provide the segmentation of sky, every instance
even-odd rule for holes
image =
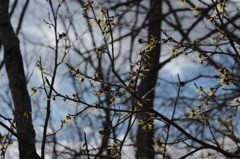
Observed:
[[[91,87],[99,87],[89,83],[84,86],[80,86],[80,83],[70,77],[69,68],[64,64],[70,62],[73,67],[77,66],[89,76],[94,76],[95,70],[89,65],[85,66],[82,59],[91,56],[93,61],[93,66],[96,66],[97,57],[93,51],[87,53],[87,50],[94,50],[90,33],[86,32],[88,28],[85,20],[82,15],[83,9],[73,1],[67,1],[68,5],[63,4],[60,8],[57,31],[59,35],[69,27],[68,36],[72,42],[77,36],[82,35],[74,44],[73,48],[81,52],[81,56],[75,51],[69,51],[69,54],[59,68],[55,86],[56,90],[64,94],[78,92],[81,98],[90,103],[97,101],[93,94],[94,92]],[[26,72],[26,76],[30,78],[28,88],[43,86],[40,72],[35,66],[37,61],[41,58],[43,66],[46,66],[46,72],[51,73],[53,69],[54,51],[50,48],[55,46],[53,27],[50,28],[44,21],[50,22],[49,17],[50,8],[47,1],[31,1],[27,10],[19,36],[21,43],[21,48]],[[206,70],[207,63],[202,64],[196,64],[195,58],[195,54],[184,55],[172,60],[159,72],[159,80],[160,85],[156,90],[156,94],[159,98],[155,99],[156,109],[163,110],[167,109],[161,105],[171,105],[173,101],[165,101],[164,96],[168,95],[174,99],[177,94],[177,90],[176,85],[169,85],[171,82],[177,84],[178,80],[177,75],[180,75],[181,81],[189,80],[201,73],[207,75],[211,75],[215,74],[213,69]],[[98,115],[91,112],[92,108],[85,116],[77,117],[78,125],[79,129],[73,129],[77,125],[64,126],[63,130],[56,136],[63,145],[70,146],[75,142],[70,142],[66,140],[74,139],[83,141],[83,137],[69,133],[69,129],[75,132],[82,130],[81,135],[83,131],[88,133],[92,143],[99,143],[100,136],[96,136],[96,132],[101,128],[101,123],[94,122],[101,120]],[[131,61],[135,61],[137,56],[137,52],[146,46],[140,44],[135,40],[133,54],[128,46],[130,39],[126,38],[121,48],[119,43],[113,44],[116,46],[115,50],[116,54],[119,52],[121,56],[116,62],[117,67],[124,77],[128,73],[129,65],[126,57],[130,54],[132,55]],[[53,101],[52,108],[53,113],[49,132],[53,132],[59,129],[61,122],[68,113],[73,113],[78,112],[85,107],[80,104],[74,107],[74,104],[69,105],[59,100],[57,103]],[[46,97],[43,90],[39,89],[39,92],[31,96],[33,108],[33,115],[36,133],[40,135],[36,138],[40,141],[43,122],[42,118],[45,117]],[[0,75],[1,101],[0,107],[6,107],[10,94],[7,84],[7,79],[4,70],[0,70]],[[209,21],[205,20],[202,24],[201,22],[198,27],[190,33],[192,40],[197,39],[203,35],[209,28],[205,28],[208,24],[212,27]],[[130,25],[118,32],[116,30],[115,39],[128,32],[135,15],[129,11],[124,20]],[[11,19],[13,27],[16,28],[19,20],[19,16],[24,2],[20,1]],[[182,93],[182,97],[189,95],[196,97],[197,95],[194,83],[189,83],[183,89],[187,92]],[[179,16],[186,17],[182,19],[183,29],[188,28],[193,21],[188,20],[195,15],[190,14],[186,16],[184,11]],[[99,46],[104,44],[101,33],[96,28],[94,34],[95,43]],[[173,35],[176,40],[181,40],[180,35],[174,30],[166,26],[165,21],[162,28],[167,30],[170,36]],[[160,62],[172,56],[169,52],[169,46],[163,46],[161,52],[163,55]],[[209,88],[211,80],[206,79],[204,80],[198,80],[198,85],[205,85]],[[177,116],[186,115],[185,106],[181,104]],[[102,55],[105,61],[103,67],[106,71],[109,67],[109,62],[106,55]],[[143,30],[138,36],[147,40],[146,30]],[[9,149],[7,155],[16,152],[16,145]],[[60,53],[64,52],[62,46],[65,40],[61,39],[59,48]],[[8,117],[12,117],[11,111],[5,111],[2,113]],[[127,146],[126,148],[126,156],[132,155]],[[222,58],[214,57],[217,61],[221,62]],[[82,143],[78,142],[74,146],[79,147]],[[140,25],[143,20],[141,17],[138,22]],[[177,3],[174,7],[181,8]],[[171,112],[165,114],[171,117]],[[92,128],[90,124],[97,124]],[[142,2],[147,5],[147,0]],[[125,132],[123,127],[120,132]],[[142,8],[141,12],[145,12],[144,8]],[[122,134],[118,133],[120,139]],[[173,17],[168,17],[171,19],[174,21]],[[69,24],[73,21],[74,25]],[[90,89],[86,87],[90,85]],[[50,17],[53,15],[50,12]],[[62,59],[60,54],[59,59]],[[170,106],[169,110],[173,109]],[[129,144],[132,141],[128,140]],[[51,77],[46,75],[49,79]],[[3,58],[1,55],[0,60]],[[181,102],[184,103],[183,99]]]

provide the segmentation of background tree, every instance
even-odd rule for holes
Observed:
[[[141,80],[141,82],[139,86],[139,97],[143,98],[143,99],[147,100],[147,104],[152,108],[153,108],[154,104],[153,102],[155,97],[155,89],[157,86],[158,73],[159,69],[154,69],[159,63],[161,45],[158,45],[148,54],[150,58],[147,62],[151,63],[152,65],[153,66],[147,68],[151,70],[146,73],[146,77],[145,78]],[[147,19],[148,19],[148,41],[152,41],[152,37],[155,40],[160,40],[161,38],[161,32],[162,10],[162,1],[155,0],[151,0],[149,6],[150,6]],[[146,157],[149,158],[154,158],[154,147],[151,145],[154,145],[154,140],[153,142],[152,138],[154,135],[154,129],[148,130],[144,130],[142,129],[142,125],[139,125],[138,128],[136,145],[137,149],[136,154],[136,158]],[[138,114],[138,119],[140,120],[144,120],[148,118],[148,114],[145,112],[143,112]],[[151,118],[149,122],[153,122],[153,118],[152,120]],[[145,109],[144,106],[143,109]]]
[[[40,158],[36,153],[35,144],[35,132],[33,128],[32,122],[31,111],[31,104],[26,85],[26,80],[23,66],[21,53],[19,44],[19,40],[14,32],[10,22],[10,17],[8,11],[9,1],[2,1],[0,4],[1,11],[0,14],[0,40],[4,48],[4,62],[5,64],[12,96],[14,103],[15,108],[14,113],[15,118],[14,118],[13,122],[16,122],[16,127],[17,134],[19,146],[20,159]],[[3,123],[1,124],[6,126]]]

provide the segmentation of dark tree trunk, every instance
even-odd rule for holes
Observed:
[[[20,159],[36,159],[41,158],[36,154],[35,143],[35,132],[32,124],[31,109],[31,104],[29,95],[27,89],[26,84],[26,80],[23,65],[21,53],[19,44],[19,40],[16,35],[11,25],[8,10],[9,0],[1,0],[0,3],[0,41],[4,48],[4,60],[9,81],[9,85],[10,87],[15,109],[14,113],[17,131],[18,137],[19,151]]]
[[[153,147],[154,143],[152,137],[154,137],[154,130],[143,130],[141,125],[138,126],[137,136],[137,140],[136,145],[137,143],[136,159],[138,159],[141,157],[146,157],[149,159],[154,159],[154,151]],[[150,0],[150,11],[148,32],[149,42],[152,34],[157,40],[160,40],[161,30],[160,31],[161,26],[162,4],[162,0]],[[151,70],[151,67],[150,70],[146,75],[148,76],[143,79],[142,80],[139,87],[139,94],[137,94],[141,97],[144,96],[147,92],[155,87],[157,83],[158,71],[157,69]],[[152,68],[157,65],[159,64],[160,52],[160,45],[156,45],[156,49],[155,47],[149,54],[150,58],[148,62],[153,64]],[[153,89],[146,97],[146,98],[151,100],[146,103],[151,107],[153,107],[153,102],[155,97],[155,93]],[[137,114],[138,119],[142,120],[146,118],[147,118],[147,114],[145,112]],[[143,109],[147,109],[145,108],[143,107]]]

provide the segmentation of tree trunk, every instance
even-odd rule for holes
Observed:
[[[143,130],[141,125],[138,126],[137,136],[137,140],[136,145],[137,143],[136,159],[143,158],[141,157],[146,157],[149,159],[154,159],[154,148],[152,147],[154,144],[152,137],[154,137],[154,130]],[[160,31],[161,26],[162,4],[162,0],[150,0],[150,10],[149,23],[148,32],[149,42],[152,34],[157,40],[160,40],[161,30]],[[155,87],[157,83],[158,71],[157,69],[152,70],[149,67],[150,71],[146,74],[147,77],[143,78],[139,86],[139,91],[138,95],[141,97],[145,95],[147,92]],[[156,45],[156,49],[155,47],[149,54],[150,58],[148,62],[153,64],[152,68],[157,65],[159,64],[160,52],[160,45]],[[151,100],[146,102],[149,106],[153,107],[153,102],[155,97],[155,93],[153,89],[146,97],[146,98]],[[144,111],[143,113],[139,113],[138,116],[137,116],[139,120],[144,120],[142,119],[147,118],[147,115]],[[143,107],[142,109],[147,109]],[[154,121],[149,121],[152,122]]]
[[[18,138],[19,151],[20,159],[36,159],[41,158],[36,154],[35,141],[35,132],[32,124],[31,109],[31,104],[29,95],[27,89],[26,84],[26,80],[23,65],[21,53],[19,44],[19,40],[16,35],[11,25],[10,20],[9,14],[8,12],[9,0],[0,0],[0,41],[4,48],[4,60],[9,81],[9,84],[15,108],[14,114],[15,118],[16,126],[17,130]]]

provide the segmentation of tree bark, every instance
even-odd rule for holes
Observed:
[[[31,104],[29,95],[27,89],[26,85],[26,81],[23,64],[21,53],[20,49],[19,40],[14,31],[10,22],[10,17],[8,11],[9,4],[9,0],[0,0],[0,41],[4,48],[4,60],[9,81],[9,85],[10,87],[15,109],[14,114],[16,125],[18,137],[19,153],[20,159],[36,159],[41,158],[36,154],[35,141],[35,132],[32,124],[31,109]]]
[[[149,69],[151,70],[146,74],[147,77],[143,78],[139,86],[138,93],[140,97],[144,96],[147,92],[155,87],[157,83],[158,74],[158,70],[156,69],[151,69],[152,68],[159,64],[160,53],[161,47],[160,49],[160,45],[156,45],[156,47],[150,52],[149,53],[150,58],[148,62],[154,65]],[[150,130],[143,130],[141,125],[138,126],[136,145],[137,143],[136,159],[143,158],[141,157],[146,157],[149,159],[154,159],[154,148],[152,147],[154,144],[152,137],[154,137],[154,129]],[[162,0],[150,0],[150,10],[149,22],[150,24],[148,28],[148,34],[149,40],[149,42],[152,34],[157,40],[161,40],[161,18],[159,18],[162,14]],[[146,97],[146,98],[151,100],[146,103],[151,107],[153,107],[153,103],[155,96],[155,92],[153,89]],[[144,112],[138,114],[138,118],[139,120],[143,120],[147,118],[147,114]],[[139,109],[147,109],[143,107]],[[154,121],[149,121],[152,122]]]

